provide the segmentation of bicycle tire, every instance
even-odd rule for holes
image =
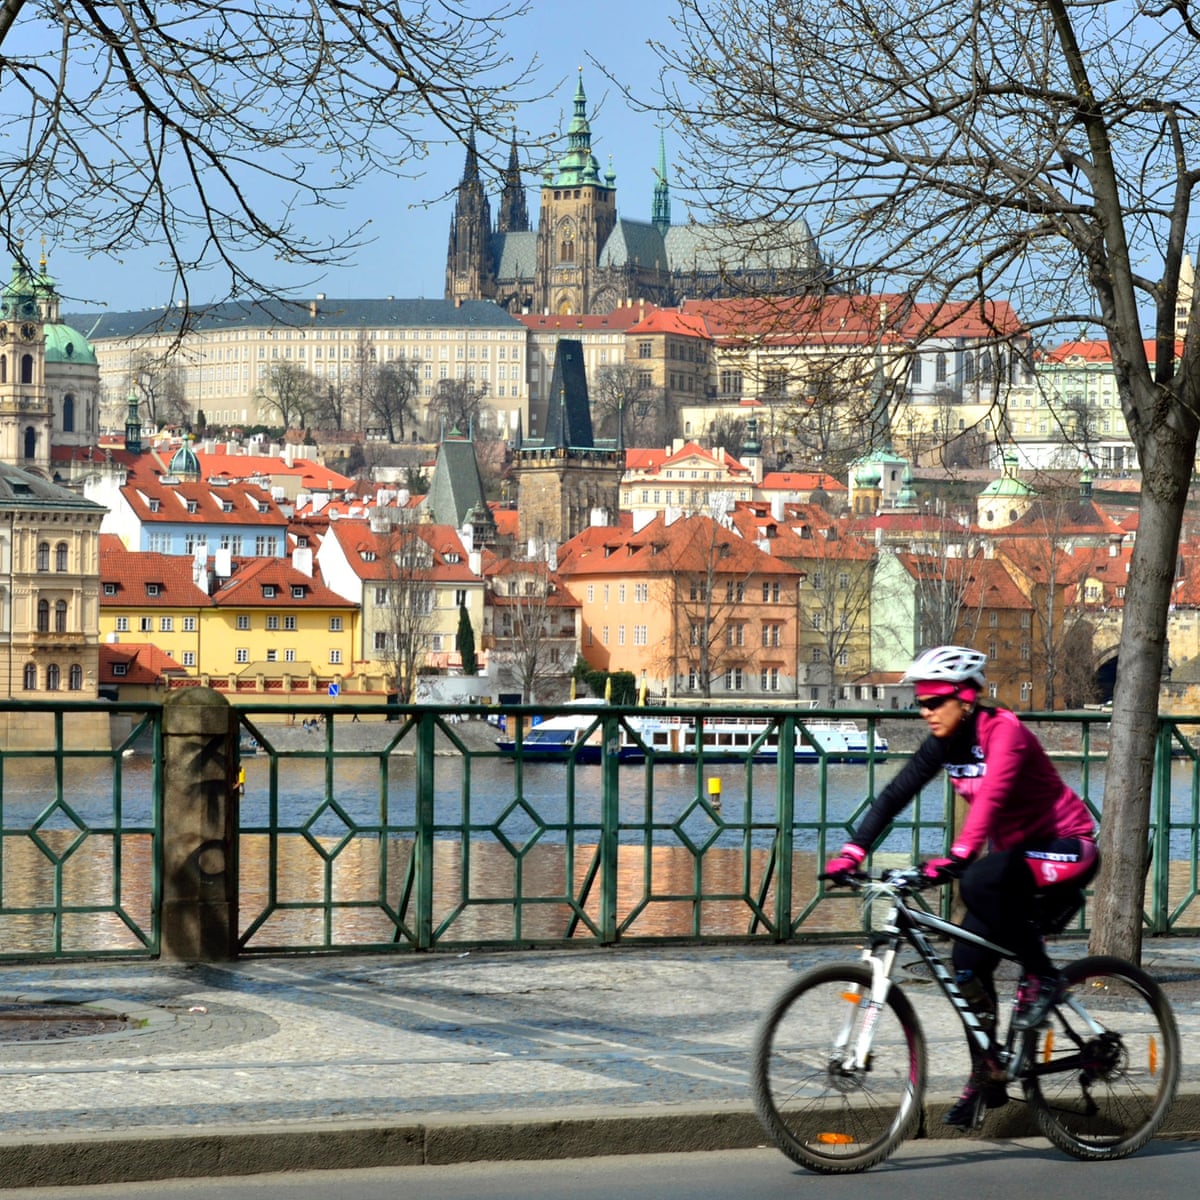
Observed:
[[[1047,1025],[1028,1034],[1026,1051],[1032,1074],[1022,1077],[1023,1089],[1040,1129],[1054,1145],[1071,1155],[1086,1160],[1111,1160],[1126,1157],[1141,1148],[1160,1128],[1173,1102],[1180,1074],[1181,1047],[1177,1025],[1165,994],[1149,975],[1132,964],[1116,957],[1098,956],[1077,960],[1063,968],[1072,992],[1105,1033],[1090,1032],[1080,1041],[1072,1040],[1068,1029],[1084,1034],[1082,1019],[1064,1002]],[[1053,1064],[1073,1059],[1073,1066],[1056,1071]]]
[[[753,1099],[759,1119],[779,1149],[797,1164],[822,1173],[859,1172],[884,1160],[919,1126],[926,1076],[926,1042],[914,1010],[903,992],[892,985],[884,1007],[876,1011],[868,1066],[863,1070],[845,1071],[836,1046],[849,1029],[851,1046],[869,1009],[860,999],[870,993],[870,969],[850,963],[815,968],[793,983],[776,1000],[761,1022],[755,1041],[752,1070]]]

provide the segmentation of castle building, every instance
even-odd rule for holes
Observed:
[[[631,300],[671,306],[686,298],[707,298],[769,292],[776,295],[805,293],[823,282],[827,274],[806,222],[758,227],[719,228],[691,223],[673,226],[664,141],[661,137],[650,221],[621,217],[618,212],[616,178],[611,162],[603,173],[593,152],[582,73],[577,82],[565,154],[543,174],[536,232],[530,229],[514,134],[494,230],[473,138],[469,146],[450,227],[445,296],[449,300],[492,299],[512,313],[604,314]]]

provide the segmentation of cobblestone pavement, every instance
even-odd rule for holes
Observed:
[[[121,1032],[46,1041],[0,1042],[0,1142],[175,1129],[302,1128],[308,1123],[421,1122],[438,1117],[519,1118],[521,1114],[628,1113],[749,1109],[747,1066],[752,1037],[760,1013],[798,969],[854,955],[853,946],[773,947],[731,945],[391,956],[281,957],[210,966],[104,962],[0,966],[0,1005],[33,1001],[84,1002],[131,1019]],[[963,1037],[948,1003],[916,971],[901,970],[930,1042],[931,1094],[954,1090],[967,1070]],[[1200,941],[1170,939],[1146,943],[1143,964],[1165,984],[1182,1028],[1186,1060],[1200,1035]],[[1200,1093],[1200,1068],[1185,1060],[1185,1086]],[[1081,945],[1060,944],[1055,953],[1064,960],[1085,952]]]

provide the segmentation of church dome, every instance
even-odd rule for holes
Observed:
[[[47,323],[45,327],[46,350],[45,355],[47,364],[55,363],[97,365],[97,360],[94,350],[83,335],[69,326],[59,323]]]
[[[189,439],[184,442],[172,457],[169,464],[168,470],[171,475],[183,477],[199,477],[201,469],[199,459],[193,450]]]

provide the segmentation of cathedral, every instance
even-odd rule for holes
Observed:
[[[720,229],[694,223],[673,225],[664,143],[660,135],[659,160],[648,222],[618,215],[616,177],[611,164],[603,174],[593,152],[582,73],[575,92],[566,153],[543,173],[536,232],[531,229],[515,134],[512,141],[494,226],[473,138],[468,149],[450,228],[445,297],[453,301],[490,299],[511,313],[608,314],[627,300],[674,306],[684,300],[762,293],[798,295],[822,284],[827,274],[811,232],[803,220],[772,229],[770,238],[751,228]]]

